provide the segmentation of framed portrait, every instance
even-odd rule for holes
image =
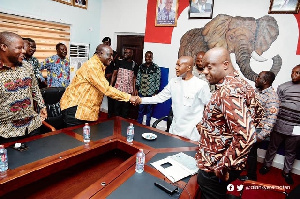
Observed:
[[[299,11],[299,1],[297,0],[271,0],[268,14],[297,14]]]
[[[87,9],[88,1],[89,0],[73,0],[74,5],[73,3],[73,5],[76,7],[79,7],[85,9]]]
[[[52,0],[58,2],[69,5],[73,5],[73,0]]]
[[[155,26],[177,26],[178,5],[178,0],[157,0],[156,13]]]
[[[190,0],[189,15],[189,19],[211,19],[212,17],[213,12],[214,0]]]

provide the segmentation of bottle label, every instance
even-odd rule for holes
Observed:
[[[4,154],[5,153],[1,154],[1,158],[0,156],[1,162],[6,162],[6,155]]]
[[[136,157],[136,163],[139,164],[144,164],[144,158],[142,157]]]
[[[87,128],[86,127],[83,131],[84,140],[85,139],[90,139],[90,130]]]

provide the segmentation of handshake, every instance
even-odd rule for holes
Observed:
[[[130,103],[136,106],[137,105],[141,104],[142,100],[139,96],[131,96],[129,102],[130,100]]]

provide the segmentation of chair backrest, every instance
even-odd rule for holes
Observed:
[[[65,88],[63,87],[46,87],[48,88],[43,88],[41,89],[41,93],[45,103],[47,110],[48,117],[46,120],[46,122],[53,126],[57,129],[60,129],[64,127],[64,125],[61,111],[60,106],[60,100],[62,96],[65,91]]]

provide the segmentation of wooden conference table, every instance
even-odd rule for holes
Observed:
[[[112,199],[119,198],[126,199],[141,198],[145,199],[162,198],[193,198],[198,194],[197,176],[188,177],[176,183],[179,188],[179,193],[174,193],[172,196],[157,188],[153,183],[159,179],[163,179],[169,182],[162,174],[153,167],[150,163],[174,154],[181,152],[194,156],[196,152],[197,143],[170,134],[163,131],[139,124],[135,121],[116,117],[115,118],[91,123],[91,142],[87,145],[83,144],[82,129],[83,125],[63,129],[53,132],[28,138],[18,142],[24,142],[28,145],[28,150],[20,152],[10,147],[13,143],[4,144],[8,150],[9,170],[0,176],[0,198],[105,198]],[[146,155],[145,171],[141,174],[135,173],[135,157],[139,148],[143,148]],[[126,142],[126,129],[130,122],[134,123],[135,131],[134,140],[132,144]],[[157,134],[157,139],[149,141],[140,136],[145,132],[151,132]]]

